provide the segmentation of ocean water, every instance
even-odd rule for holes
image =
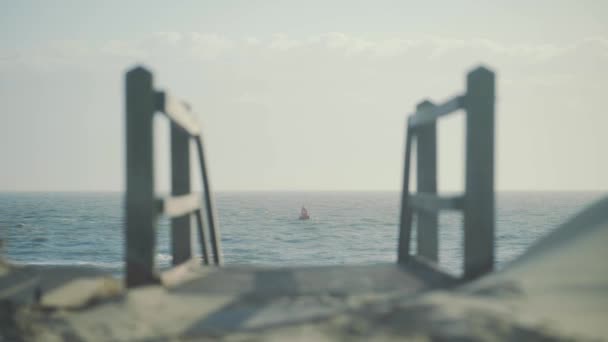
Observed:
[[[400,194],[395,192],[235,192],[216,194],[216,202],[221,230],[223,253],[226,264],[293,265],[368,264],[396,261],[396,252]],[[50,265],[88,265],[104,269],[115,274],[122,273],[123,247],[123,195],[119,193],[0,193],[0,236],[4,241],[3,255],[12,261],[27,264]],[[497,194],[497,225],[496,240],[498,269],[524,252],[526,248],[580,210],[606,194],[589,192],[507,192]],[[462,266],[462,214],[449,212],[440,214],[440,266],[452,273],[460,275]],[[160,218],[157,233],[157,264],[161,267],[169,267],[171,260],[169,246],[169,220]],[[308,208],[312,220],[302,221],[297,219],[302,204]]]

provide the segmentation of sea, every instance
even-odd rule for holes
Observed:
[[[228,265],[252,264],[274,266],[313,265],[366,264],[396,262],[400,194],[396,192],[220,192],[215,195],[224,261]],[[124,209],[122,193],[53,192],[47,193],[0,193],[0,237],[3,241],[2,256],[14,263],[38,265],[83,265],[98,268],[118,276],[123,273],[124,243],[123,221]],[[599,192],[501,192],[496,194],[496,265],[499,269],[524,252],[527,248],[584,208],[607,194]],[[462,272],[463,238],[462,215],[457,212],[446,212],[439,215],[439,235],[440,267],[458,276]],[[171,265],[169,220],[160,217],[157,228],[156,262],[159,268],[167,268]],[[306,221],[297,220],[302,205],[308,209],[311,219]]]

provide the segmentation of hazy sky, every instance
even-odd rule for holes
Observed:
[[[124,71],[136,64],[144,64],[154,71],[156,85],[190,101],[203,126],[213,186],[217,190],[400,190],[402,178],[405,118],[424,97],[440,102],[464,91],[464,73],[481,63],[497,71],[497,189],[502,190],[608,190],[608,106],[608,1],[306,1],[128,1],[32,1],[3,1],[0,13],[0,190],[122,190],[124,185]],[[463,188],[463,116],[457,115],[439,123],[439,186],[443,191]],[[159,117],[156,133],[159,189],[167,186],[168,125]]]

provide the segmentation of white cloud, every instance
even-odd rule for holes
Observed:
[[[362,38],[354,37],[338,32],[332,32],[320,36],[320,39],[325,42],[325,44],[328,48],[333,49],[341,50],[345,51],[347,55],[351,55],[360,53],[372,48],[374,44],[371,42]]]
[[[165,42],[170,45],[176,45],[180,43],[183,40],[184,36],[182,33],[178,32],[158,32],[153,34],[155,37]]]
[[[283,33],[275,33],[272,37],[268,46],[271,50],[272,49],[283,51],[290,50],[294,48],[300,47],[304,44],[302,41],[295,39],[290,39],[288,35]]]
[[[204,59],[216,59],[235,46],[235,44],[232,40],[220,35],[212,33],[206,33],[190,32],[188,35],[188,40],[187,42],[189,50],[193,53],[194,56]]]
[[[528,65],[568,59],[571,64],[578,60],[587,61],[591,58],[608,59],[608,38],[592,37],[580,41],[557,44],[506,43],[482,38],[458,39],[434,36],[410,36],[396,35],[382,38],[348,34],[339,32],[330,32],[296,39],[284,33],[276,33],[269,37],[258,37],[252,36],[236,39],[215,33],[197,32],[155,32],[134,40],[110,40],[103,42],[93,42],[77,40],[63,40],[51,41],[37,47],[6,49],[0,52],[0,70],[10,70],[24,67],[42,71],[74,67],[88,68],[88,66],[109,61],[113,63],[153,62],[163,60],[181,64],[187,58],[201,63],[220,59],[229,55],[241,55],[250,54],[245,49],[254,46],[258,49],[269,51],[290,51],[302,49],[321,58],[328,56],[356,58],[362,57],[379,59],[404,57],[410,54],[415,55],[417,63],[424,63],[425,55],[427,61],[459,58],[471,64],[481,60],[495,64],[506,63]],[[272,58],[299,58],[295,56],[277,56]],[[477,60],[472,60],[470,56],[475,56]]]
[[[378,57],[393,57],[404,53],[409,49],[421,44],[420,40],[407,39],[398,37],[394,37],[386,39],[372,39],[348,35],[340,32],[331,32],[323,35],[311,41],[323,41],[328,49],[342,50],[349,56],[360,54],[366,54]]]
[[[258,38],[254,37],[246,37],[244,41],[248,45],[256,46],[261,44],[261,42]]]
[[[148,54],[145,50],[140,47],[136,46],[135,44],[131,44],[125,41],[117,40],[110,40],[109,42],[103,43],[99,49],[99,52],[103,55],[107,55],[119,57],[123,57],[135,59],[142,59],[148,56]]]

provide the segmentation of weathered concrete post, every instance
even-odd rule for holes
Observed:
[[[171,154],[172,196],[188,195],[191,190],[190,163],[190,135],[176,124],[171,122]],[[179,217],[171,218],[171,237],[172,259],[173,265],[177,265],[182,263],[191,259],[192,255],[191,248],[192,244],[191,239],[191,214],[187,213]]]
[[[426,193],[435,195],[437,192],[437,152],[436,121],[432,122],[420,127],[416,130],[417,144],[417,192],[422,193]],[[432,212],[419,210],[417,212],[417,254],[435,262],[438,262],[438,224],[437,211]],[[433,108],[434,104],[429,101],[423,101],[417,105],[417,112]]]
[[[154,196],[153,147],[153,118],[155,110],[155,105],[152,74],[142,67],[136,67],[126,74],[126,185],[126,232],[126,286],[131,287],[159,282],[154,272],[156,211]]]
[[[467,91],[465,101],[465,106],[467,111],[466,120],[466,176],[465,183],[466,193],[464,201],[464,275],[468,279],[476,277],[492,270],[494,262],[494,131],[494,108],[495,92],[494,85],[495,79],[493,71],[480,67],[467,74]]]

